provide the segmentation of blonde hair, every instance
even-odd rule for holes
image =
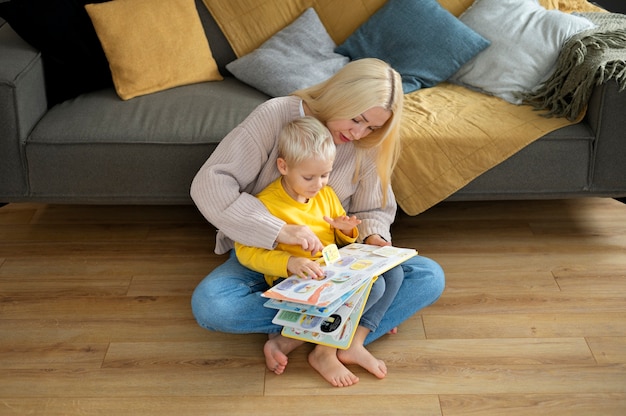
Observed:
[[[386,205],[387,189],[391,182],[392,173],[400,153],[399,133],[403,107],[403,96],[401,75],[384,61],[374,58],[366,58],[350,62],[329,79],[314,86],[296,91],[292,94],[302,98],[315,117],[325,124],[333,120],[349,120],[374,107],[381,107],[391,112],[391,116],[383,126],[354,143],[357,149],[356,167],[354,181],[358,179],[363,149],[378,148],[376,166],[382,184],[383,198],[383,205]]]
[[[307,159],[313,158],[325,161],[334,161],[336,153],[336,147],[329,131],[316,117],[306,116],[286,124],[281,131],[278,138],[278,157],[284,159],[287,164],[295,165]]]

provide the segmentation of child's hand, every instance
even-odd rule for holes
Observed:
[[[340,216],[334,219],[324,215],[324,220],[330,224],[334,228],[339,230],[347,236],[352,237],[354,228],[362,222],[357,217],[353,215],[354,216]]]
[[[288,261],[287,269],[290,274],[295,274],[302,278],[307,279],[314,279],[319,280],[324,277],[324,273],[319,263],[303,257],[297,257],[291,256]]]

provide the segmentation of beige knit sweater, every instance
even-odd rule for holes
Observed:
[[[277,149],[277,138],[283,124],[303,116],[300,97],[289,96],[271,99],[259,106],[238,126],[226,136],[198,172],[191,185],[191,197],[204,217],[218,229],[215,252],[220,255],[233,248],[233,240],[246,245],[271,249],[284,222],[271,215],[260,201],[254,196],[280,175],[276,167]],[[395,218],[396,204],[390,187],[388,202],[385,208],[381,208],[382,202],[382,192],[374,161],[375,149],[367,151],[358,182],[353,182],[356,148],[351,144],[338,145],[336,158],[329,181],[347,212],[360,218],[359,235],[365,237],[375,233],[391,242],[390,226]]]

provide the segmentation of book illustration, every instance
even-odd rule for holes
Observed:
[[[347,349],[351,343],[372,285],[375,279],[371,279],[357,289],[347,301],[328,317],[321,317],[306,315],[280,310],[272,322],[284,326],[281,334],[286,337],[329,346],[341,349]]]
[[[331,311],[330,315],[326,317],[307,314],[280,309],[277,313],[272,321],[274,324],[291,327],[302,330],[311,330],[328,333],[334,332],[337,326],[341,326],[342,316],[350,313],[362,295],[368,283],[366,283],[352,292],[351,296],[337,308]]]
[[[289,311],[297,313],[323,317],[328,317],[342,305],[357,289],[355,289],[344,294],[338,299],[326,306],[309,305],[281,300],[273,299],[268,299],[264,304],[265,307],[281,310]]]
[[[387,246],[383,247],[356,243],[352,243],[335,252],[336,246],[329,252],[323,253],[323,257],[326,263],[322,265],[325,275],[321,280],[312,279],[306,280],[296,276],[291,276],[263,293],[262,296],[278,300],[322,307],[327,307],[347,293],[356,289],[373,276],[377,276],[417,254],[416,250],[412,249]],[[328,263],[329,259],[333,259],[332,263]]]

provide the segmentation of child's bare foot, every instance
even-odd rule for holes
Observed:
[[[337,354],[338,359],[344,364],[348,365],[351,364],[357,364],[382,380],[387,374],[387,368],[385,363],[375,357],[362,345],[353,343],[348,350],[339,350]]]
[[[355,384],[359,381],[359,378],[350,371],[341,363],[337,357],[337,350],[333,348],[318,345],[314,349],[308,356],[308,360],[311,366],[325,379],[332,385],[336,387],[346,387]]]
[[[269,334],[268,339],[265,344],[263,349],[266,361],[267,368],[271,371],[278,375],[282,374],[287,366],[288,360],[287,355],[297,347],[303,343],[302,341],[284,337],[278,333],[273,334]]]

